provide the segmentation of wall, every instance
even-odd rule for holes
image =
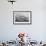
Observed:
[[[44,5],[45,5],[42,0],[17,0],[16,3],[15,2],[13,6],[12,4],[7,2],[7,0],[0,0],[0,40],[12,40],[10,39],[14,40],[15,40],[15,39],[17,36],[18,32],[25,32],[31,34],[31,38],[38,41],[42,40],[46,40],[45,35],[46,35],[45,31],[46,33],[45,29],[46,30],[45,26],[46,28],[46,21],[45,23],[46,15],[45,17],[46,13],[45,15]],[[26,11],[24,10],[28,11],[27,10],[31,11],[32,9],[32,25],[13,25],[13,12],[11,11],[20,11],[18,10],[23,11],[21,10]]]

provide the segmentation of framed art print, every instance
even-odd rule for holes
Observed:
[[[32,24],[32,11],[13,11],[13,24]]]

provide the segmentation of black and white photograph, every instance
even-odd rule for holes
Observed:
[[[13,11],[13,24],[32,24],[32,11]]]

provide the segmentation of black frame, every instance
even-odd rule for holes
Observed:
[[[32,11],[13,11],[13,24],[16,25],[30,25],[31,24],[32,26]],[[30,12],[30,23],[14,23],[14,12]]]

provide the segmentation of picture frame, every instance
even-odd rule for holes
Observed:
[[[23,25],[32,24],[32,11],[13,11],[13,24],[18,25]]]

